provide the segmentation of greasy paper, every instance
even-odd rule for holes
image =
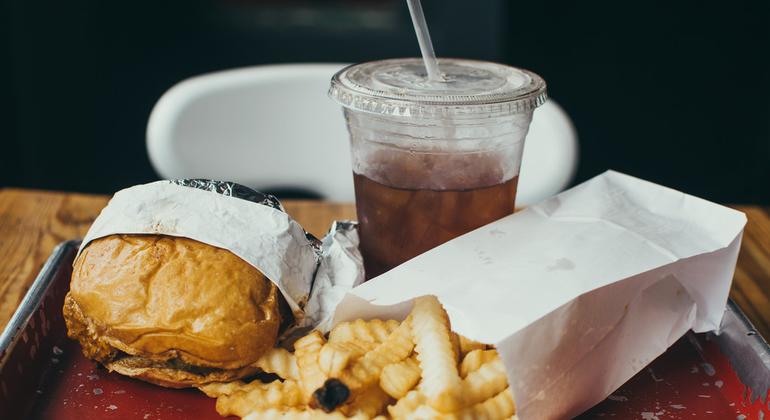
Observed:
[[[338,251],[342,247],[357,246],[357,232],[351,224],[336,224],[322,244],[320,255],[311,243],[301,226],[286,213],[274,208],[238,198],[176,184],[169,181],[159,181],[125,189],[116,193],[92,225],[82,242],[79,252],[92,240],[113,234],[160,234],[190,238],[214,246],[227,249],[256,268],[277,285],[297,317],[299,325],[314,325],[321,321],[317,314],[330,312],[345,292],[363,280],[351,275],[349,271],[358,264],[353,256]],[[313,288],[316,272],[321,277],[317,290],[326,292],[313,297]],[[340,274],[331,280],[328,266],[340,267]],[[306,317],[303,308],[307,304],[313,307],[313,315]]]
[[[718,328],[725,306],[746,219],[742,213],[668,188],[610,171],[552,198],[462,236],[421,255],[350,291],[336,309],[335,322],[361,317],[403,317],[410,308],[410,299],[423,295],[436,295],[447,309],[454,330],[470,338],[497,345],[507,371],[520,420],[569,418],[600,402],[690,329],[700,332]]]

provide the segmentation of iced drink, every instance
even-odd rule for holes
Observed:
[[[453,190],[407,189],[384,185],[358,174],[354,174],[355,191],[357,199],[357,213],[360,222],[361,250],[365,257],[366,276],[376,276],[399,264],[451,239],[505,216],[513,212],[518,176],[499,184],[466,190]]]
[[[418,59],[401,59],[359,64],[343,70],[333,78],[330,96],[343,104],[350,134],[357,214],[360,225],[361,246],[367,278],[372,278],[434,247],[513,212],[524,140],[534,108],[545,100],[545,84],[539,77],[529,72],[498,64],[464,60],[440,60],[444,80],[440,83],[426,82],[424,68]]]

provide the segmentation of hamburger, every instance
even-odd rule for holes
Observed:
[[[282,324],[291,320],[291,313],[278,288],[258,270],[231,252],[192,239],[155,234],[114,234],[90,241],[74,262],[70,290],[65,299],[63,310],[69,337],[79,341],[85,356],[102,364],[111,371],[167,387],[177,388],[197,386],[212,382],[230,381],[254,374],[258,369],[252,365],[275,344]]]

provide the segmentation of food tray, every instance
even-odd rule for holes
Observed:
[[[61,309],[68,286],[78,241],[69,241],[58,246],[46,263],[0,338],[0,419],[189,419],[222,419],[215,411],[215,402],[198,391],[166,389],[111,373],[83,357],[78,345],[67,338]],[[730,302],[726,311],[720,335],[689,333],[607,399],[579,417],[583,419],[602,419],[609,418],[654,420],[706,418],[723,419],[763,419],[770,411],[768,396],[770,381],[770,353],[767,343],[756,332],[737,306]]]

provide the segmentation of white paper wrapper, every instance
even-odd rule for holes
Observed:
[[[337,250],[347,248],[357,248],[358,240],[356,230],[349,225],[334,225],[330,235],[324,239],[320,255],[312,245],[303,228],[286,213],[271,207],[205,190],[174,184],[168,180],[126,188],[116,193],[94,222],[82,242],[79,252],[92,240],[114,234],[160,234],[190,238],[214,246],[229,250],[259,270],[279,288],[294,312],[300,326],[316,325],[321,319],[322,314],[330,314],[341,297],[363,279],[349,274],[360,266],[360,258]],[[328,273],[329,266],[335,267],[340,273],[336,278]],[[321,278],[317,287],[313,287],[317,267]],[[312,306],[312,316],[305,315],[305,305]]]
[[[506,367],[520,420],[570,418],[601,401],[661,353],[691,328],[697,332],[717,329],[723,313],[746,219],[742,213],[654,184],[610,171],[566,192],[444,244],[352,290],[337,307],[334,323],[361,317],[404,317],[410,308],[412,298],[429,294],[436,295],[448,311],[454,330],[470,338],[497,345]]]

